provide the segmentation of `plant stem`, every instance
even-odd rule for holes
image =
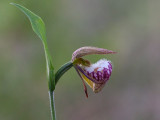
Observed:
[[[49,96],[50,102],[51,116],[52,120],[56,120],[56,114],[54,100],[54,91],[49,91]]]
[[[74,64],[70,61],[61,66],[59,70],[56,72],[55,77],[55,85],[56,85],[58,81],[64,73],[68,71],[73,65]]]

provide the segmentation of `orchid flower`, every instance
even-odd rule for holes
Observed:
[[[101,48],[93,47],[86,46],[88,47],[82,47],[76,50],[72,55],[72,59],[73,65],[76,70],[78,74],[82,80],[84,86],[84,90],[86,94],[86,97],[88,97],[87,88],[85,84],[85,82],[90,86],[95,93],[96,93],[100,92],[105,85],[106,83],[109,79],[111,75],[112,71],[112,65],[111,61],[110,61],[106,59],[102,59],[93,64],[89,63],[91,62],[83,58],[82,57],[86,55],[97,54],[112,54],[117,53],[110,50],[105,49]]]

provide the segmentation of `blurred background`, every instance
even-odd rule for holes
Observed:
[[[16,8],[8,3],[12,2],[16,2],[28,8],[35,13],[42,17],[46,25],[49,48],[53,57],[54,66],[56,71],[62,64],[71,60],[72,52],[78,48],[84,46],[95,46],[119,52],[115,55],[93,55],[86,57],[94,63],[101,58],[106,58],[112,61],[114,65],[112,75],[108,83],[100,93],[96,94],[88,87],[89,96],[88,100],[84,94],[82,82],[74,69],[69,70],[60,80],[56,87],[55,97],[57,118],[59,120],[160,120],[160,47],[160,0],[46,0],[1,0],[0,3],[0,120],[49,120],[50,116],[48,92],[46,77],[45,58],[42,44],[40,40],[32,30],[29,22],[25,15]]]

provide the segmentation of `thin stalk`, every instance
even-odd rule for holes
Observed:
[[[51,114],[51,118],[52,120],[56,120],[56,113],[55,109],[54,96],[54,91],[49,91],[49,95],[50,103]]]
[[[56,85],[58,81],[62,76],[62,75],[70,69],[73,65],[74,64],[70,61],[61,66],[59,70],[56,72],[55,77],[55,85]]]

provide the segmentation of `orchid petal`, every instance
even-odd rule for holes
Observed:
[[[92,78],[85,73],[79,65],[76,65],[76,66],[80,72],[84,75],[90,80],[93,82],[99,84],[104,82],[102,81],[97,81]]]
[[[105,82],[101,84],[98,84],[94,83],[93,86],[93,91],[96,93],[100,92],[105,85],[106,82]]]
[[[82,80],[84,88],[85,93],[87,98],[88,98],[88,94],[86,85],[85,84],[84,80],[79,72],[79,71],[76,67],[75,65],[74,67],[76,70],[78,74]]]
[[[76,50],[72,55],[72,61],[76,60],[78,58],[82,57],[86,55],[97,54],[115,54],[116,52],[109,50],[101,48],[87,46],[86,47],[82,47]]]

